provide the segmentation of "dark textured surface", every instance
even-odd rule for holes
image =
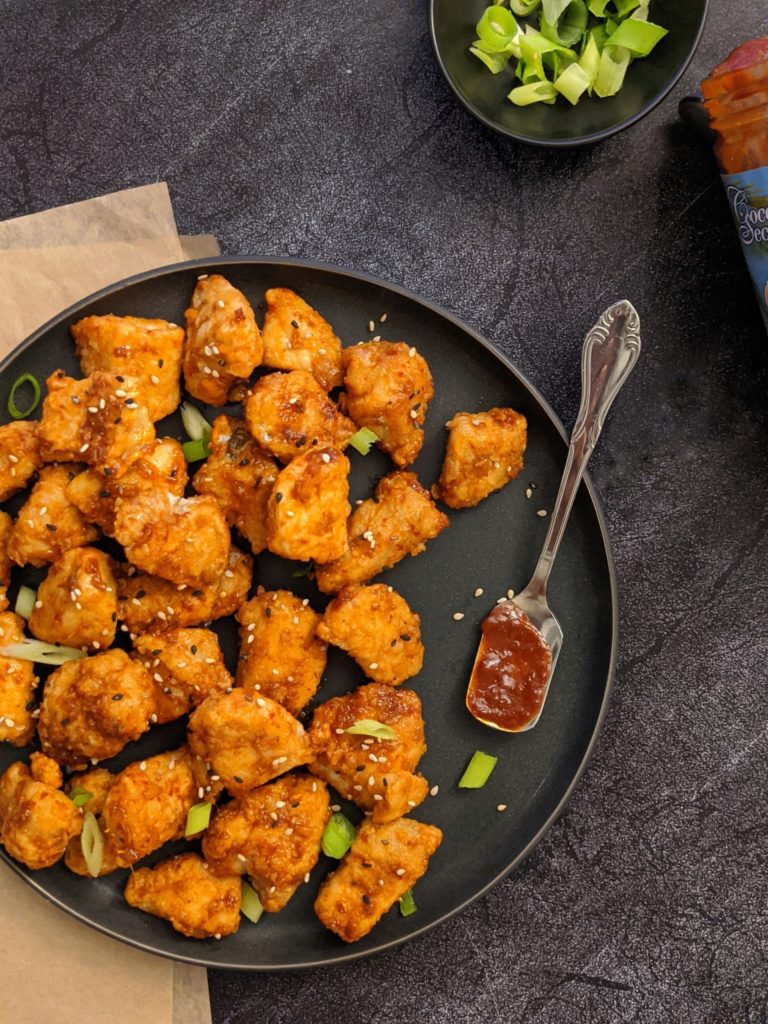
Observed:
[[[490,134],[459,108],[431,59],[422,4],[202,2],[1,2],[3,115],[0,121],[0,216],[7,217],[165,177],[170,183],[181,231],[217,233],[224,252],[302,255],[351,265],[406,284],[451,308],[503,347],[570,423],[578,400],[577,354],[582,334],[609,299],[633,298],[643,317],[645,352],[609,422],[592,468],[611,526],[622,592],[622,649],[614,702],[597,752],[567,812],[522,869],[469,911],[403,950],[351,966],[295,976],[212,976],[215,1024],[466,1022],[697,1024],[762,1024],[768,1016],[766,824],[766,469],[766,339],[711,157],[677,125],[674,101],[742,37],[768,31],[764,0],[715,0],[702,48],[672,98],[635,129],[595,149],[555,154],[513,146]]]

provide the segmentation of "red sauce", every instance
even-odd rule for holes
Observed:
[[[544,699],[551,663],[551,651],[543,637],[523,611],[510,601],[496,606],[482,624],[483,636],[467,694],[467,707],[479,719],[509,731],[521,730],[539,713]]]

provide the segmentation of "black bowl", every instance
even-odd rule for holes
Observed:
[[[528,107],[516,107],[506,97],[515,84],[513,67],[493,76],[468,50],[475,37],[475,26],[490,0],[430,0],[430,31],[437,60],[450,86],[467,110],[489,127],[511,138],[541,146],[566,147],[596,142],[629,127],[646,115],[665,98],[684,72],[698,45],[704,26],[709,0],[652,0],[651,19],[671,30],[648,57],[634,61],[628,70],[624,86],[616,96],[604,99],[584,97],[574,108],[564,98],[551,106],[539,103]]]

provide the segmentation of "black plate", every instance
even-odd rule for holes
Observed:
[[[709,0],[653,0],[650,10],[652,20],[671,30],[648,57],[636,60],[628,70],[624,86],[616,96],[604,99],[584,97],[574,108],[564,98],[551,106],[539,103],[523,108],[514,106],[506,97],[518,82],[514,78],[514,65],[494,76],[468,49],[475,38],[475,26],[491,0],[430,0],[430,31],[437,60],[450,86],[468,111],[494,130],[518,140],[545,146],[574,146],[598,141],[633,125],[661,102],[678,81],[693,56],[702,34]]]
[[[324,929],[311,911],[315,892],[331,864],[325,857],[282,914],[264,916],[256,928],[244,920],[238,934],[221,941],[186,940],[163,921],[130,908],[122,899],[125,870],[93,882],[73,875],[61,864],[35,874],[11,865],[42,894],[73,915],[112,936],[157,953],[211,967],[268,970],[329,964],[373,953],[417,935],[468,904],[507,874],[533,847],[562,810],[590,754],[605,712],[614,668],[617,641],[616,584],[605,524],[590,483],[581,487],[551,582],[551,602],[565,632],[565,643],[544,714],[534,731],[516,736],[503,735],[475,723],[463,706],[481,619],[509,586],[520,590],[532,572],[547,525],[535,510],[552,507],[566,453],[563,431],[549,406],[502,355],[455,318],[404,290],[358,274],[295,261],[222,259],[151,272],[95,294],[40,329],[0,366],[0,395],[3,404],[12,381],[28,370],[42,378],[58,366],[80,375],[67,326],[82,315],[108,313],[166,317],[179,323],[198,274],[215,268],[246,293],[261,318],[265,288],[282,284],[298,291],[331,321],[346,345],[371,336],[366,326],[372,318],[386,337],[413,342],[429,361],[437,393],[428,413],[425,446],[415,466],[422,483],[431,484],[439,473],[445,439],[444,422],[455,412],[509,404],[528,417],[529,439],[525,470],[518,479],[475,509],[451,514],[452,525],[416,559],[406,559],[385,576],[420,615],[427,652],[425,668],[412,684],[423,700],[429,749],[420,766],[440,794],[426,800],[415,815],[444,829],[444,841],[415,892],[419,912],[404,920],[394,908],[365,940],[348,947]],[[311,581],[291,577],[295,565],[264,554],[257,559],[255,582],[291,588],[321,608],[324,604]],[[113,760],[117,767],[182,741],[183,722],[155,729]],[[320,699],[344,692],[363,681],[358,668],[338,650],[332,650]],[[497,768],[482,791],[458,791],[456,783],[476,748],[499,756]],[[351,450],[353,499],[369,494],[374,479],[392,467],[379,451],[364,458]],[[231,622],[219,627],[230,669],[237,659]],[[17,757],[6,744],[0,752],[0,770]],[[178,419],[168,420],[167,433],[181,437]],[[528,481],[536,482],[534,500],[524,498]],[[166,848],[146,860],[151,863],[168,855]],[[451,618],[457,610],[466,613],[463,622]],[[472,595],[479,586],[486,592],[479,600]],[[377,318],[386,311],[388,319],[383,328]]]

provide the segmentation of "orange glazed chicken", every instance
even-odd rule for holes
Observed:
[[[377,824],[367,819],[362,823],[351,848],[339,867],[328,876],[322,885],[315,902],[315,912],[323,924],[346,942],[356,941],[368,934],[380,919],[426,872],[430,858],[442,842],[442,832],[435,827],[405,817],[386,824]]]
[[[342,697],[333,698],[316,709],[308,735],[316,757],[309,766],[310,771],[330,784],[345,798],[372,812],[374,822],[390,821],[407,812],[425,799],[428,785],[424,777],[413,773],[426,748],[420,700],[414,691],[371,682]],[[390,737],[380,739],[353,731],[358,725],[372,720],[389,728]]]
[[[525,417],[508,408],[493,408],[488,411],[474,414],[458,412],[447,424],[449,435],[444,464],[434,493],[451,508],[464,508],[476,505],[491,493],[503,487],[518,475],[523,467],[523,457],[526,446],[527,423]]]
[[[197,493],[210,495],[216,500],[229,525],[235,527],[249,543],[254,554],[260,553],[266,546],[266,526],[267,502],[279,470],[273,458],[252,439],[243,421],[230,416],[220,416],[214,421],[210,443],[211,453],[194,476],[192,483]]]
[[[289,373],[271,373],[256,381],[244,403],[244,414],[248,429],[261,446],[286,463],[304,451],[316,447],[330,447],[343,450],[357,429],[356,425],[341,413],[311,373],[300,369]]]
[[[285,776],[245,794],[218,810],[203,839],[203,852],[212,873],[219,875],[248,875],[266,912],[275,912],[283,909],[317,863],[322,835],[330,814],[330,802],[326,785],[299,773]]]
[[[30,421],[22,420],[0,426],[0,501],[4,501],[26,485],[30,478],[42,465],[39,441],[39,423]]]
[[[254,370],[262,362],[262,340],[251,306],[245,296],[219,274],[200,276],[193,294],[190,305],[185,314],[187,330],[183,366],[185,386],[192,396],[217,407],[226,404],[230,388],[248,379]]]
[[[125,898],[129,905],[169,921],[174,929],[187,937],[200,939],[221,937],[237,932],[240,921],[241,881],[239,875],[217,876],[212,873],[203,859],[195,853],[185,853],[161,862],[150,868],[144,867],[137,869],[130,875],[125,891]]]
[[[266,292],[266,310],[263,329],[264,365],[277,369],[288,370],[304,370],[310,372],[327,392],[342,384],[342,356],[341,343],[328,323],[296,293],[286,288],[273,288]]]
[[[0,742],[4,741],[19,747],[26,746],[34,737],[35,721],[32,715],[35,691],[38,681],[34,669],[34,662],[0,656]],[[2,612],[0,616],[0,649],[8,645],[20,643],[24,641],[23,620],[12,612]]]
[[[58,559],[68,550],[92,543],[98,536],[98,531],[86,521],[80,512],[69,500],[66,493],[68,485],[77,472],[77,467],[50,464],[41,470],[39,478],[27,500],[20,510],[8,540],[8,554],[15,563],[22,566],[28,564],[38,567]]]
[[[117,587],[111,559],[104,552],[91,547],[73,548],[53,562],[45,579],[39,586],[35,606],[29,618],[29,629],[33,636],[48,642],[96,650],[109,648],[115,637],[117,614]]]
[[[428,405],[434,394],[433,382],[427,363],[413,348],[402,342],[373,341],[360,343],[344,351],[346,402],[348,413],[360,427],[366,427],[378,436],[380,447],[390,455],[398,467],[405,467],[412,463],[420,452],[424,437],[422,429]]]
[[[84,376],[99,371],[106,371],[140,380],[144,386],[147,405],[152,420],[159,420],[173,412],[180,403],[180,377],[184,330],[176,325],[163,320],[109,314],[101,316],[90,316],[82,319],[71,327]]]
[[[0,841],[10,856],[34,870],[50,867],[61,858],[71,837],[78,836],[82,828],[83,814],[61,790],[62,774],[58,766],[43,754],[33,753],[30,758],[30,767],[18,761],[10,765],[0,779]]]

